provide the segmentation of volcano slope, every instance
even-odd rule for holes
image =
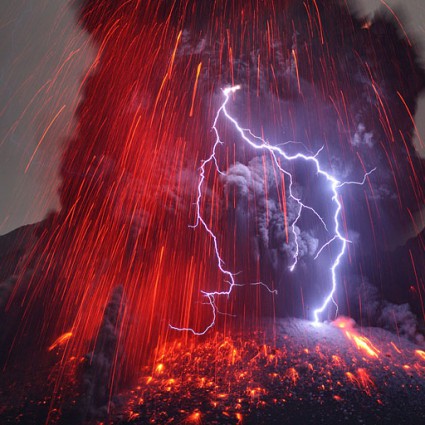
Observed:
[[[152,349],[151,359],[126,387],[117,388],[110,384],[108,370],[112,368],[116,341],[112,324],[117,320],[114,305],[121,295],[117,289],[106,309],[101,334],[105,342],[95,351],[79,358],[66,358],[66,335],[52,344],[36,350],[37,335],[24,333],[18,352],[7,350],[15,333],[20,331],[21,313],[6,308],[1,321],[2,339],[2,371],[0,391],[0,424],[15,424],[63,423],[68,424],[91,423],[132,424],[159,423],[258,424],[357,423],[372,424],[381,423],[420,424],[425,419],[425,348],[383,329],[357,326],[351,319],[341,317],[331,323],[315,324],[305,320],[289,318],[264,319],[254,324],[230,317],[201,338],[180,332],[170,332],[168,342]],[[13,290],[15,272],[25,265],[26,253],[32,250],[47,222],[23,228],[1,238],[3,268],[2,289],[5,300]],[[29,282],[32,275],[31,265],[27,265]]]
[[[273,322],[264,322],[257,328],[232,337],[217,333],[201,340],[193,338],[185,343],[179,340],[157,350],[155,363],[140,377],[138,385],[126,394],[126,407],[117,409],[112,416],[112,423],[129,424],[162,423],[254,424],[359,423],[369,424],[384,423],[422,423],[425,417],[425,352],[419,347],[380,328],[357,329],[350,319],[341,318],[332,323],[316,325],[310,322],[297,319],[280,319]]]

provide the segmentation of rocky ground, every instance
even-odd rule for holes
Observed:
[[[138,386],[129,392],[126,409],[114,412],[111,421],[118,424],[173,423],[241,424],[264,424],[351,423],[368,424],[387,423],[419,424],[425,422],[425,352],[413,344],[381,329],[366,329],[361,333],[350,327],[342,329],[334,325],[326,324],[316,326],[307,321],[285,319],[252,334],[233,338],[224,338],[218,334],[200,345],[193,341],[186,345],[177,342],[158,353],[158,359],[152,371],[141,378]]]
[[[264,322],[258,330],[230,336],[217,332],[203,338],[182,338],[157,349],[154,362],[143,370],[135,386],[113,397],[108,409],[103,405],[90,419],[72,414],[73,405],[82,405],[78,396],[62,405],[63,411],[51,408],[51,394],[58,394],[55,372],[46,375],[47,365],[40,365],[27,375],[11,371],[1,394],[0,424],[44,424],[50,409],[50,422],[74,424],[78,423],[139,424],[199,423],[208,424],[314,424],[354,423],[363,424],[419,424],[425,422],[425,352],[418,346],[381,329],[375,328],[356,329],[350,321],[343,319],[336,323],[315,325],[311,322],[295,319],[281,319],[274,322]],[[58,390],[66,394],[66,387]]]
[[[224,331],[217,328],[201,338],[175,332],[173,340],[166,345],[157,348],[150,364],[135,376],[136,383],[112,396],[108,405],[92,402],[103,390],[95,387],[103,384],[101,380],[96,381],[96,369],[82,375],[75,372],[88,358],[74,359],[76,368],[68,370],[71,376],[60,376],[63,370],[59,366],[63,356],[61,345],[55,346],[40,361],[27,353],[14,353],[14,362],[8,362],[0,374],[0,424],[18,424],[35,425],[49,423],[76,425],[82,423],[126,425],[199,423],[206,424],[411,424],[425,424],[425,348],[379,328],[359,328],[347,318],[331,324],[316,324],[298,319],[286,319],[266,320],[252,327],[246,327],[244,333]],[[1,290],[5,295],[13,289],[13,270],[19,266],[18,261],[34,242],[29,237],[35,230],[28,227],[2,238],[8,249],[0,249],[2,264],[8,264],[9,270],[3,269]],[[81,390],[78,376],[94,380],[89,386],[91,394]],[[3,338],[10,327],[3,320]],[[8,353],[3,343],[2,356],[7,359]]]

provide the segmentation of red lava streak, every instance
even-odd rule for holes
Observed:
[[[201,342],[197,339],[191,338],[186,345],[178,341],[157,348],[157,357],[162,360],[154,369],[160,368],[163,373],[149,377],[148,382],[142,377],[139,386],[129,392],[129,417],[136,411],[140,411],[153,422],[158,421],[162,423],[201,418],[219,423],[232,423],[235,418],[239,421],[249,416],[249,423],[255,423],[255,411],[275,412],[276,418],[271,417],[272,423],[280,423],[277,418],[283,418],[291,412],[292,406],[309,405],[319,409],[328,409],[329,399],[338,404],[331,404],[340,412],[347,412],[348,406],[359,401],[363,407],[379,413],[392,402],[395,392],[409,390],[413,398],[423,389],[424,370],[419,369],[415,357],[419,350],[414,350],[415,345],[403,342],[399,353],[393,351],[392,335],[384,331],[370,329],[370,342],[379,347],[380,357],[367,356],[349,340],[341,342],[339,330],[329,325],[314,326],[310,323],[296,320],[282,320],[276,325],[280,335],[274,340],[270,327],[264,326],[265,331],[248,332],[235,338],[225,337],[218,333]],[[195,411],[189,410],[193,403],[201,403],[202,407]],[[179,400],[178,406],[163,410],[165,406],[173,406],[173,400]],[[293,418],[304,417],[300,410]],[[408,358],[409,365],[403,363]]]
[[[138,380],[138,385],[127,395],[126,420],[138,423],[209,423],[208,408],[230,423],[244,424],[252,410],[304,400],[306,391],[320,404],[324,397],[341,406],[350,396],[346,388],[381,405],[380,391],[388,379],[413,376],[408,388],[420,389],[425,375],[425,351],[409,349],[408,360],[402,343],[367,337],[343,317],[331,325],[302,323],[292,335],[274,325],[283,316],[326,318],[328,310],[316,308],[324,302],[365,318],[363,283],[370,275],[377,289],[387,274],[400,269],[387,259],[406,243],[408,301],[425,315],[423,263],[416,246],[406,240],[422,231],[424,197],[423,164],[412,144],[416,95],[423,84],[409,41],[399,41],[385,57],[385,28],[352,17],[345,2],[278,0],[86,0],[80,2],[80,25],[89,32],[97,54],[82,82],[82,98],[76,117],[76,129],[65,145],[61,165],[61,210],[39,227],[35,245],[10,269],[15,282],[5,313],[19,316],[7,349],[7,361],[20,360],[21,340],[54,364],[48,378],[54,380],[48,423],[61,413],[62,391],[69,382],[76,396],[96,390],[77,387],[95,381],[105,410],[113,412],[113,394]],[[240,84],[238,95],[228,90],[229,111],[269,149],[254,152],[253,145],[237,143],[238,128],[223,120],[216,124],[225,143],[217,142],[217,157],[210,157],[214,140],[213,123],[223,99],[221,90]],[[339,178],[324,188],[323,172],[307,163],[288,164],[291,173],[280,173],[283,159],[274,154],[278,146],[288,142],[290,154],[301,146],[310,157],[320,150],[320,164]],[[315,203],[325,226],[316,225],[318,213],[306,203],[303,214],[293,214],[292,173],[295,194]],[[26,168],[35,166],[37,151],[65,109],[62,103],[50,120]],[[182,330],[212,330],[199,338],[170,329],[170,323]],[[362,285],[341,276],[344,266],[361,279]],[[265,317],[275,317],[263,336],[260,320]],[[286,266],[291,257],[300,263],[290,277]],[[323,202],[323,190],[337,205],[336,212]],[[191,401],[192,394],[200,394],[205,403],[198,406]],[[337,241],[343,243],[344,258],[335,255]],[[331,256],[342,268],[323,266]],[[227,277],[217,269],[217,257],[226,267]],[[363,181],[364,185],[350,186],[339,181]],[[188,228],[202,218],[205,228]],[[200,168],[202,172],[202,197],[198,195]],[[206,229],[215,229],[216,247]],[[325,221],[337,224],[329,235]],[[308,231],[296,224],[313,221]],[[344,200],[336,190],[344,185]],[[407,231],[395,234],[404,223]]]
[[[369,356],[372,357],[378,358],[380,353],[378,349],[374,346],[368,338],[361,336],[358,332],[354,330],[353,321],[350,319],[341,317],[332,323],[337,327],[342,329],[347,338],[354,343],[357,348],[362,351]]]

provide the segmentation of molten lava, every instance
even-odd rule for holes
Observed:
[[[404,57],[403,67],[391,56],[380,62],[384,30],[351,17],[345,3],[279,0],[145,0],[86,0],[81,7],[80,22],[95,42],[97,55],[82,82],[82,96],[75,132],[66,144],[61,165],[61,211],[50,216],[33,247],[11,269],[19,275],[5,310],[21,315],[6,356],[20,351],[19,341],[36,335],[30,345],[54,363],[53,399],[60,400],[65,379],[75,386],[73,395],[90,394],[92,402],[110,408],[111,400],[123,385],[139,380],[128,402],[128,420],[203,422],[216,419],[203,410],[212,409],[221,418],[241,424],[254,410],[304,400],[306,392],[318,403],[328,399],[339,405],[348,398],[343,388],[358,389],[376,404],[382,403],[379,392],[386,383],[376,370],[395,371],[397,377],[414,376],[413,389],[423,389],[425,351],[415,350],[414,361],[404,362],[399,342],[379,343],[361,334],[344,318],[328,329],[334,341],[349,341],[349,353],[326,347],[326,333],[308,328],[312,340],[298,346],[305,324],[291,340],[283,333],[262,339],[258,318],[277,315],[320,316],[331,303],[349,311],[354,302],[344,298],[347,281],[336,291],[337,266],[347,250],[343,265],[360,275],[380,248],[386,254],[376,264],[379,276],[393,242],[386,227],[384,210],[394,202],[396,211],[387,220],[406,220],[418,232],[416,213],[422,210],[424,199],[422,161],[415,156],[415,147],[407,141],[415,129],[413,114],[417,91],[424,85],[407,42],[397,39]],[[283,171],[281,161],[295,155],[277,157],[278,146],[289,141],[296,153],[301,142],[315,170]],[[410,294],[425,316],[423,297],[425,289],[419,260],[409,251]],[[224,112],[222,93],[249,131],[217,120],[219,108]],[[180,330],[209,330],[218,322],[217,332],[196,339],[169,328],[172,323]],[[331,256],[331,283],[310,262]],[[352,178],[366,184],[342,200],[338,189]],[[326,177],[331,184],[308,192],[316,174]],[[361,251],[349,237],[360,229],[366,242]],[[317,203],[321,214],[300,201],[304,191]],[[300,259],[299,281],[284,274],[288,268],[294,270]],[[366,177],[378,161],[376,187]],[[303,220],[314,222],[308,233],[297,227]],[[206,405],[193,406],[192,394],[199,394]],[[240,135],[250,135],[256,143],[240,144]],[[299,186],[292,187],[292,173],[301,174]],[[59,109],[45,130],[46,134],[64,109]],[[60,407],[51,401],[51,414],[59,415]],[[386,85],[386,70],[398,84]],[[321,213],[334,225],[330,235],[325,222]],[[267,294],[279,287],[279,301]],[[304,276],[314,274],[314,283],[305,284]],[[216,156],[210,154],[215,142],[221,146]],[[240,84],[240,98],[235,97],[235,84]],[[334,241],[344,247],[334,253]],[[249,336],[238,336],[240,329],[247,330]],[[229,289],[238,286],[237,299]],[[362,316],[361,296],[356,307]],[[230,142],[223,145],[217,133]],[[386,98],[390,86],[395,96]],[[203,226],[187,228],[202,221]]]
[[[353,325],[354,321],[351,319],[343,317],[339,317],[336,321],[333,322],[333,325],[343,330],[348,339],[354,343],[357,348],[365,353],[370,357],[379,358],[380,351],[373,345],[369,339],[361,335],[355,330]]]

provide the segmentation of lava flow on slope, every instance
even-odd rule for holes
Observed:
[[[108,354],[104,352],[88,357],[67,359],[67,376],[59,398],[51,395],[62,369],[58,364],[53,368],[41,365],[37,376],[32,372],[31,380],[23,379],[22,388],[17,388],[16,383],[9,387],[9,392],[2,394],[1,423],[40,424],[48,420],[52,423],[76,424],[80,423],[121,425],[162,424],[314,424],[318,423],[365,424],[419,424],[425,416],[425,351],[420,347],[380,328],[357,328],[351,318],[341,318],[332,323],[317,324],[299,319],[264,320],[261,324],[247,325],[243,333],[219,329],[201,337],[178,338],[157,347],[151,362],[140,371],[137,381],[128,389],[109,397],[105,392],[107,380],[103,360]],[[64,335],[49,348],[53,358],[63,359],[64,346],[69,335]],[[108,400],[107,405],[98,402]]]
[[[237,0],[88,0],[78,2],[80,25],[89,32],[97,54],[81,85],[83,97],[76,117],[77,125],[64,150],[61,165],[61,210],[39,226],[31,247],[24,243],[5,256],[2,264],[1,365],[5,365],[7,382],[1,414],[4,422],[77,424],[85,421],[119,423],[307,423],[332,417],[332,422],[410,422],[423,418],[424,354],[421,348],[379,329],[357,328],[343,318],[330,325],[283,318],[290,316],[333,320],[339,310],[362,323],[398,326],[402,312],[415,322],[407,336],[418,336],[415,315],[425,318],[423,248],[424,163],[413,143],[416,98],[425,85],[425,77],[410,39],[400,34],[400,22],[378,17],[372,22],[353,16],[345,1]],[[287,160],[302,155],[310,165]],[[250,136],[252,144],[241,141],[241,135]]]
[[[111,424],[164,424],[173,423],[244,424],[290,424],[337,423],[391,424],[395,421],[401,424],[420,423],[425,414],[425,351],[405,339],[378,328],[357,329],[351,319],[341,318],[332,323],[317,324],[297,319],[282,319],[275,321],[264,321],[240,334],[216,331],[207,336],[178,339],[156,348],[153,362],[144,368],[137,382],[132,388],[110,399],[109,412],[91,410],[88,416],[94,424],[102,419]],[[77,399],[77,407],[83,401]]]

